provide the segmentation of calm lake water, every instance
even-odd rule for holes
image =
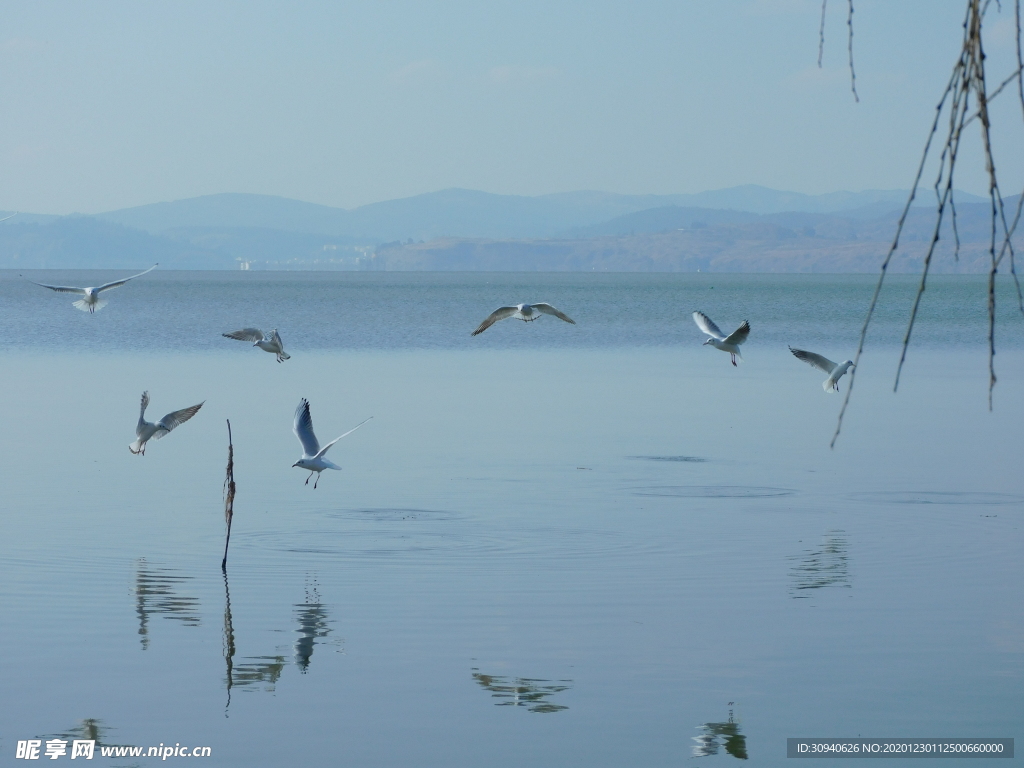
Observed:
[[[0,272],[0,378],[7,403],[0,443],[4,493],[0,498],[0,764],[13,764],[18,740],[96,738],[101,746],[210,745],[206,766],[664,766],[736,763],[784,766],[787,736],[1023,737],[1024,617],[1020,595],[1024,512],[1024,327],[1008,286],[1001,286],[995,410],[988,411],[984,280],[944,276],[930,284],[898,395],[891,384],[913,283],[894,278],[860,368],[844,431],[835,450],[828,447],[842,397],[822,392],[824,375],[790,356],[787,343],[841,360],[852,356],[874,280],[868,276],[192,273],[157,271],[109,294],[110,305],[93,316],[74,310],[69,298]],[[317,435],[326,442],[371,415],[374,419],[331,449],[342,469],[306,486],[291,418],[301,396],[310,399]],[[199,415],[139,456],[130,455],[140,393],[150,390],[150,418],[205,400]],[[728,331],[747,318],[753,327],[741,367],[708,346],[689,316],[701,308]],[[500,303],[548,300],[578,321],[501,322],[474,339],[469,332]],[[226,419],[232,420],[238,490],[227,577],[221,575]],[[218,334],[248,325],[279,329],[292,359],[286,362]],[[25,272],[39,282],[96,285],[125,273]],[[148,765],[154,758],[101,757],[93,765]]]

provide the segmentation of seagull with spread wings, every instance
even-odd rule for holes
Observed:
[[[159,264],[154,264],[154,266],[142,272],[132,276],[96,287],[87,287],[57,286],[37,283],[29,281],[36,285],[50,289],[57,292],[83,295],[82,299],[73,302],[74,306],[80,310],[94,313],[109,303],[99,297],[102,292],[119,287],[131,280],[146,274],[156,268]]]
[[[301,468],[312,472],[305,482],[306,485],[315,472],[318,477],[313,485],[316,489],[321,472],[325,469],[341,470],[342,468],[324,457],[328,450],[341,439],[356,430],[372,418],[368,418],[348,431],[324,446],[320,446],[313,430],[310,412],[309,402],[303,397],[295,412],[293,430],[302,445],[303,453],[302,457],[291,466]]]
[[[720,350],[730,353],[732,365],[736,366],[738,358],[742,363],[742,357],[738,346],[745,342],[750,332],[750,325],[746,320],[733,332],[727,336],[718,327],[708,316],[698,310],[693,313],[693,318],[698,327],[709,337],[703,345],[711,345]]]
[[[160,439],[181,424],[187,421],[197,413],[204,403],[200,403],[193,406],[169,413],[154,424],[145,420],[145,412],[150,402],[148,391],[142,394],[139,420],[136,431],[137,440],[128,447],[133,454],[140,454],[144,455],[147,442],[151,439]]]
[[[575,324],[575,321],[548,303],[524,304],[500,307],[488,316],[471,335],[475,336],[481,333],[498,321],[509,318],[519,319],[525,322],[531,322],[535,320],[542,314],[552,315],[570,324]]]
[[[269,334],[265,334],[258,328],[245,328],[221,335],[227,338],[254,342],[254,346],[258,347],[268,352],[276,354],[277,363],[291,358],[285,351],[283,343],[277,329],[272,329]]]
[[[838,381],[854,364],[852,360],[847,360],[842,363],[836,363],[818,354],[799,349],[789,347],[792,355],[829,375],[822,385],[824,390],[829,393],[838,391]]]

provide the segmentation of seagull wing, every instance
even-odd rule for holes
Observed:
[[[751,329],[748,322],[744,321],[734,332],[724,339],[724,343],[738,345],[743,343],[749,335]]]
[[[341,439],[350,434],[374,417],[371,416],[345,433],[334,439],[334,440],[327,444],[317,452],[314,458],[322,457],[328,450],[331,447]]]
[[[283,343],[277,329],[273,329],[270,333],[270,340],[276,344],[277,344],[279,349],[283,351]]]
[[[692,315],[695,322],[702,332],[718,340],[724,340],[725,336],[715,323],[706,315],[702,312],[696,310]]]
[[[0,222],[6,221],[12,218],[18,214],[18,212],[16,212],[12,214],[1,219],[0,218]]]
[[[158,430],[153,439],[159,439],[178,426],[191,418],[197,413],[204,403],[201,403],[190,407],[169,413],[162,418],[157,424]]]
[[[518,306],[505,306],[497,309],[482,322],[476,330],[472,332],[473,336],[480,334],[496,322],[510,317],[518,311]]]
[[[64,286],[58,286],[36,283],[33,281],[28,281],[38,286],[47,288],[58,292],[79,294],[85,296],[86,292],[85,288]]]
[[[147,425],[144,416],[150,401],[148,391],[144,391],[141,397],[140,414],[136,432],[137,437],[142,437],[144,429]]]
[[[551,315],[556,317],[571,324],[575,324],[576,322],[563,313],[549,304],[545,303],[539,303],[531,305],[537,310],[545,314]]]
[[[146,274],[156,268],[159,264],[154,264],[152,267],[142,272],[132,276],[127,277],[121,280],[102,285],[96,288],[97,293],[110,289],[122,286],[127,282],[138,277]]]
[[[799,349],[789,347],[792,354],[799,359],[824,372],[830,375],[837,366],[836,363],[818,354]]]
[[[254,328],[246,328],[228,333],[223,333],[222,336],[233,339],[238,340],[257,342],[265,338],[263,333],[260,329]]]
[[[321,450],[313,429],[308,401],[303,397],[295,412],[293,430],[302,445],[304,456],[316,456]]]

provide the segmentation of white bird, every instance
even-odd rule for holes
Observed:
[[[132,276],[96,287],[84,287],[56,286],[32,282],[36,285],[50,289],[58,292],[84,295],[83,298],[72,303],[76,308],[93,313],[105,306],[108,302],[99,298],[100,293],[123,285],[131,280],[146,274],[156,268],[157,264],[144,271]]]
[[[324,457],[328,450],[341,439],[356,430],[372,418],[370,417],[321,448],[313,430],[309,406],[309,402],[303,397],[295,412],[293,430],[303,448],[303,456],[291,466],[309,470],[311,473],[304,484],[317,472],[317,478],[314,484],[314,490],[319,480],[319,474],[325,469],[331,469],[340,470],[340,467]]]
[[[733,332],[727,336],[718,327],[708,316],[696,310],[693,314],[693,319],[699,328],[710,337],[703,345],[709,344],[720,350],[730,353],[732,365],[736,366],[738,358],[742,363],[742,358],[740,354],[739,345],[745,342],[750,332],[750,325],[746,320]]]
[[[284,350],[283,343],[277,329],[271,330],[269,334],[264,334],[260,329],[252,328],[246,328],[221,335],[227,338],[246,341],[253,341],[254,345],[268,352],[276,354],[278,363],[291,358]]]
[[[527,304],[523,303],[513,306],[500,307],[488,316],[471,335],[475,336],[481,333],[496,322],[510,317],[528,322],[534,321],[542,314],[551,315],[571,324],[576,322],[554,307],[547,303]]]
[[[828,378],[821,384],[826,392],[838,392],[838,381],[854,364],[851,359],[838,364],[820,355],[799,349],[789,347],[792,354],[799,359],[828,374]]]
[[[145,454],[146,443],[151,439],[160,439],[181,424],[187,421],[195,415],[204,403],[199,404],[169,413],[154,424],[145,420],[145,412],[150,402],[148,391],[142,393],[140,415],[136,431],[137,440],[128,447],[133,454]]]

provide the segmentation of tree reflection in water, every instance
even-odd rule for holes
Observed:
[[[552,703],[546,700],[555,694],[570,689],[572,680],[551,681],[543,679],[524,678],[486,675],[474,668],[471,675],[481,687],[491,691],[494,698],[505,699],[504,701],[496,702],[496,706],[507,706],[526,707],[530,712],[541,713],[550,713],[567,709],[567,706]]]

